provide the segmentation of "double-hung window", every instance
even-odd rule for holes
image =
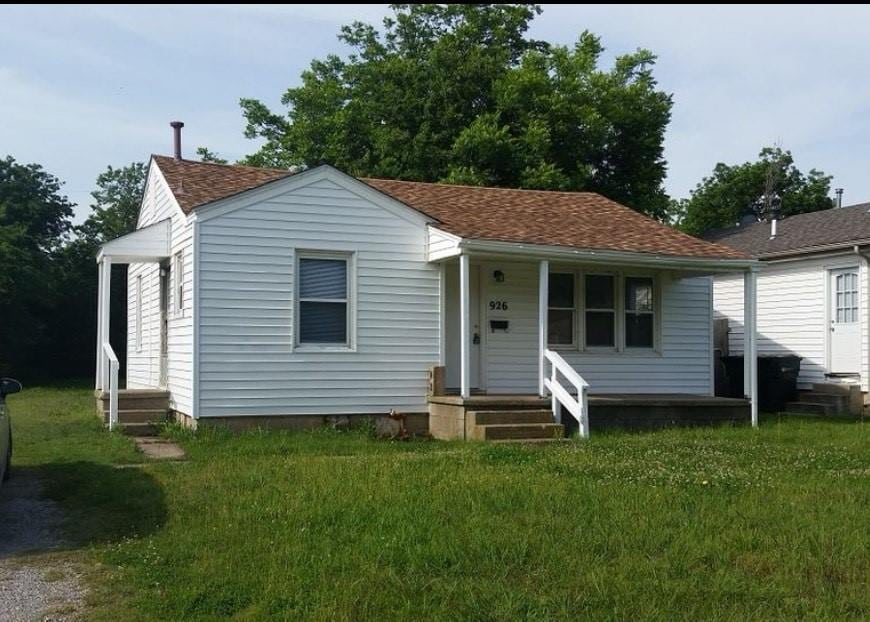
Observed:
[[[625,280],[625,348],[654,348],[654,288],[653,279],[649,277],[635,277],[627,276]]]
[[[611,275],[587,274],[585,278],[585,346],[592,348],[614,348],[616,344],[616,312],[615,277]]]
[[[576,328],[575,283],[575,275],[571,273],[550,273],[548,285],[548,340],[550,344],[557,346],[569,346],[576,345],[575,332]]]
[[[298,301],[297,344],[304,346],[308,345],[341,346],[350,347],[350,323],[349,319],[350,287],[350,257],[346,255],[300,255],[297,263],[298,293]]]

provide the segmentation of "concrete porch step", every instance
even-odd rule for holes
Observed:
[[[150,389],[126,389],[118,391],[118,406],[119,410],[137,410],[168,409],[169,405],[169,392],[164,390]],[[98,411],[100,408],[104,411],[108,410],[109,406],[109,392],[101,392],[97,397]]]
[[[159,427],[154,424],[146,422],[138,422],[136,423],[123,423],[119,426],[122,433],[129,436],[142,437],[151,437],[159,435]]]
[[[801,414],[809,414],[825,416],[826,415],[834,415],[840,412],[837,407],[827,403],[803,401],[797,402],[790,402],[786,404],[786,411]]]
[[[481,410],[479,411],[469,411],[468,416],[472,425],[522,424],[531,424],[554,423],[552,412],[549,410]]]
[[[133,409],[123,410],[119,409],[118,416],[119,423],[123,425],[139,423],[159,423],[167,420],[168,412],[166,409]],[[103,414],[104,423],[108,423],[109,417],[109,413],[107,409]]]
[[[797,401],[803,403],[812,403],[827,404],[840,411],[844,412],[848,412],[850,398],[848,394],[829,393],[819,392],[811,392],[803,391],[799,393]]]
[[[860,386],[852,383],[814,383],[812,386],[812,393],[819,393],[849,396],[854,391],[860,391]]]
[[[510,439],[514,440],[521,439],[555,439],[564,437],[564,428],[561,424],[549,423],[525,423],[523,424],[504,424],[478,425],[473,428],[472,438],[478,440],[501,440]]]

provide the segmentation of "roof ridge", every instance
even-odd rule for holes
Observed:
[[[151,154],[151,158],[163,158],[178,162],[189,164],[239,169],[244,169],[258,171],[264,171],[282,173],[289,175],[294,174],[287,169],[268,167],[253,166],[249,165],[212,162],[182,158],[179,160],[174,157],[160,154]]]
[[[524,188],[518,188],[491,186],[478,186],[466,184],[456,184],[441,182],[431,182],[373,177],[358,177],[362,181],[376,181],[404,183],[433,186],[437,186],[453,188],[463,188],[481,190],[491,190],[511,192],[519,192],[542,193],[557,194],[574,196],[581,195],[595,195],[611,201],[613,201],[597,192],[587,190],[567,191]]]

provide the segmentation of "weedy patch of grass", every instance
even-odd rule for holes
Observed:
[[[866,529],[870,501],[870,433],[858,423],[767,419],[760,428],[705,428],[647,433],[597,433],[590,441],[539,446],[377,441],[362,432],[251,432],[235,436],[224,430],[166,430],[188,451],[189,462],[118,470],[110,464],[131,458],[116,438],[82,419],[80,431],[51,434],[51,416],[39,413],[42,438],[60,453],[71,438],[88,439],[75,461],[91,462],[95,483],[77,479],[51,491],[75,515],[100,525],[99,533],[78,533],[90,555],[104,565],[103,586],[87,618],[94,620],[388,620],[613,619],[844,619],[870,616],[870,530]],[[29,460],[54,460],[54,453],[32,450]],[[52,395],[25,393],[14,406]],[[140,477],[117,481],[111,473],[137,472]]]

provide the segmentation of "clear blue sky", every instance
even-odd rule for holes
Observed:
[[[85,217],[95,178],[109,164],[119,166],[171,150],[170,120],[185,121],[185,152],[190,156],[197,145],[205,145],[233,160],[253,151],[257,144],[244,138],[238,98],[257,97],[276,108],[283,90],[298,83],[300,72],[316,57],[343,50],[335,37],[341,24],[357,19],[377,23],[388,11],[385,5],[279,6],[84,7],[0,6],[0,156],[10,154],[22,162],[38,162],[66,182],[65,191],[78,204],[77,221]],[[535,20],[531,36],[570,45],[585,28],[603,37],[609,65],[615,55],[646,46],[659,56],[656,74],[663,89],[674,94],[675,104],[666,142],[669,173],[666,185],[671,196],[682,197],[719,161],[734,163],[754,158],[760,147],[777,141],[793,152],[801,168],[817,167],[835,176],[834,186],[844,186],[846,204],[870,200],[870,7],[746,6],[736,7],[544,6],[544,13]]]

